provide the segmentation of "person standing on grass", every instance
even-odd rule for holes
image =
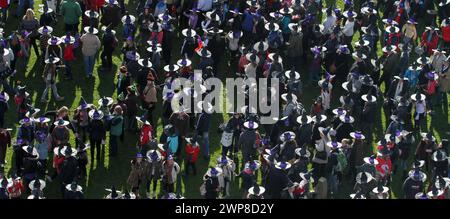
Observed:
[[[62,40],[64,41],[63,58],[65,69],[65,79],[68,80],[73,80],[72,71],[72,64],[75,60],[74,47],[75,38],[67,34]]]
[[[61,165],[61,170],[60,174],[61,180],[61,194],[64,196],[65,187],[69,184],[73,182],[77,176],[78,172],[79,172],[78,167],[78,162],[76,158],[75,157],[77,153],[77,151],[72,149],[72,148],[69,143],[69,145],[65,146],[61,149],[61,153],[65,156],[63,163]]]
[[[101,45],[100,39],[95,35],[99,32],[98,31],[97,29],[91,26],[87,27],[85,27],[84,30],[86,33],[82,35],[80,39],[82,43],[82,51],[84,59],[85,71],[87,79],[88,78],[92,78],[95,64],[95,56],[99,49],[100,49]]]
[[[11,147],[11,135],[9,131],[8,130],[1,127],[0,128],[0,167],[4,167],[4,166],[6,163],[6,156],[7,148],[10,147]]]
[[[1,91],[3,92],[0,92],[0,128],[3,128],[5,124],[5,115],[9,108],[8,102],[9,98],[9,96],[5,91]],[[1,163],[1,158],[0,161]]]
[[[88,134],[89,132],[89,137],[91,148],[91,162],[93,162],[94,158],[94,153],[96,150],[96,160],[99,161],[100,159],[101,148],[106,137],[106,131],[105,126],[102,119],[103,119],[104,113],[96,109],[89,110],[89,114],[90,120],[87,130]]]
[[[124,103],[126,104],[127,111],[127,115],[125,116],[129,119],[126,126],[126,130],[133,131],[131,132],[136,131],[136,117],[135,119],[138,109],[138,98],[136,94],[136,87],[137,86],[133,85],[132,86],[128,86],[126,89],[127,93]]]
[[[116,28],[120,22],[120,19],[116,19],[119,18],[121,14],[121,10],[118,4],[117,0],[108,0],[106,4],[107,5],[103,7],[103,11],[102,16],[100,20],[101,24],[105,26],[110,26],[112,30],[113,29]]]
[[[157,196],[156,187],[157,189],[157,184],[159,180],[162,173],[162,161],[163,157],[162,156],[158,150],[149,150],[146,154],[149,165],[147,175],[148,175],[147,184],[146,189],[147,187],[147,198],[151,199],[149,198],[155,199]],[[153,187],[151,188],[150,188],[152,183],[153,183]]]
[[[107,27],[103,36],[102,40],[103,52],[101,53],[102,65],[102,70],[106,71],[110,71],[111,70],[113,66],[112,55],[114,51],[118,44],[118,41],[115,35],[115,31],[112,30],[111,27]]]
[[[155,79],[152,73],[147,74],[147,84],[143,90],[142,95],[143,103],[143,107],[146,111],[146,113],[145,114],[150,123],[150,124],[154,125],[155,124],[153,118],[154,117],[153,113],[156,107],[157,101],[158,103],[157,95],[157,91],[155,83]],[[153,131],[153,135],[156,139],[156,129],[154,129]]]
[[[211,121],[212,106],[209,102],[207,103],[203,101],[202,101],[197,104],[197,105],[202,111],[198,118],[196,125],[196,134],[197,136],[201,136],[203,143],[204,148],[203,152],[203,156],[205,160],[209,160],[210,156],[209,132]],[[207,108],[204,108],[206,104]]]
[[[148,172],[148,162],[144,159],[142,154],[138,153],[135,158],[131,161],[131,170],[127,180],[128,185],[132,186],[132,191],[138,199],[140,197],[139,194],[139,189],[142,184],[146,182],[147,182],[147,177],[146,173]]]
[[[63,101],[65,97],[61,97],[58,93],[56,85],[56,74],[57,74],[56,70],[57,66],[56,65],[60,60],[60,59],[51,55],[48,59],[44,60],[46,64],[44,68],[43,76],[42,76],[46,84],[46,88],[44,90],[41,98],[41,102],[44,103],[48,103],[48,98],[47,100],[49,90],[51,87],[55,100],[58,101]]]
[[[79,178],[85,177],[87,176],[87,172],[86,165],[87,165],[89,161],[88,160],[87,149],[89,148],[89,144],[86,144],[82,142],[80,142],[80,139],[76,138],[76,140],[74,140],[78,142],[78,145],[76,149],[77,150],[77,154],[76,157],[78,162],[79,174],[78,173]]]
[[[64,19],[65,28],[65,32],[70,32],[74,34],[78,33],[78,27],[80,20],[81,15],[82,17],[82,11],[80,6],[79,3],[74,0],[64,0],[61,4],[60,8],[60,12]]]
[[[53,30],[53,28],[49,26],[42,26],[37,30],[40,35],[39,40],[39,42],[42,54],[45,56],[47,50],[48,44],[48,40],[52,37],[51,34]],[[42,59],[43,63],[45,61],[45,57],[43,57]]]
[[[36,141],[37,139],[35,146],[38,152],[38,157],[40,164],[40,166],[38,166],[37,176],[40,177],[44,177],[46,173],[47,165],[47,161],[49,145],[49,139],[48,132],[42,131],[37,131],[36,133],[35,131]]]
[[[124,124],[123,109],[120,105],[116,105],[114,108],[110,122],[111,125],[110,130],[110,141],[109,139],[110,145],[110,155],[113,156],[117,156],[118,150],[118,140],[120,137],[123,142],[124,128]]]

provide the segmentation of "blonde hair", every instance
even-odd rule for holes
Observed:
[[[27,10],[24,16],[23,15],[23,20],[31,20],[35,18],[35,14],[33,10],[30,8],[28,9]]]
[[[64,113],[67,113],[68,115],[69,111],[68,107],[64,106],[62,107],[58,110],[58,116]]]

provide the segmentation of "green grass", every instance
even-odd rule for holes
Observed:
[[[17,63],[18,74],[15,79],[26,85],[37,107],[44,111],[57,109],[66,104],[71,110],[71,117],[74,110],[78,105],[82,95],[90,103],[96,103],[101,96],[113,96],[115,79],[114,75],[121,61],[120,53],[117,49],[113,59],[115,66],[112,72],[106,73],[94,73],[95,80],[85,80],[81,53],[77,55],[77,60],[73,67],[74,81],[59,80],[57,85],[60,95],[66,97],[63,102],[54,102],[53,97],[48,104],[39,104],[39,99],[44,88],[44,83],[41,77],[42,67],[33,51],[27,65],[22,60]],[[126,183],[130,168],[130,161],[136,152],[137,135],[126,132],[125,142],[119,144],[119,155],[113,159],[108,156],[108,141],[106,141],[106,147],[99,162],[88,163],[88,176],[79,182],[83,187],[86,198],[103,198],[107,193],[104,189],[114,185],[120,189],[130,188]],[[212,120],[210,138],[211,151],[212,157],[209,163],[200,157],[197,164],[198,172],[197,176],[183,177],[182,190],[185,197],[190,198],[200,198],[199,191],[202,175],[210,165],[215,165],[215,161],[221,152],[220,143],[220,136],[214,132],[221,122],[228,120],[228,114],[214,114]],[[434,133],[438,141],[445,136],[445,131],[448,131],[448,109],[444,110],[436,110],[436,116],[428,118],[428,127],[432,125]],[[382,135],[387,125],[383,111],[380,109],[375,116],[377,120],[374,130],[374,141],[371,145],[371,151],[375,150],[375,143]],[[17,117],[14,103],[10,100],[10,109],[6,116],[6,124],[13,129],[14,136],[17,129]],[[61,198],[59,183],[57,179],[45,188],[44,193],[47,198]],[[305,106],[310,106],[313,98],[318,95],[319,89],[304,88],[304,96],[301,100]],[[400,176],[395,176],[392,187],[394,199],[402,196]],[[345,182],[340,188],[339,198],[347,198],[353,186]],[[158,105],[154,116],[157,120],[158,127],[157,131],[158,136],[162,133],[161,106]],[[12,12],[4,32],[9,33],[18,26],[18,20],[12,17]],[[7,164],[4,171],[9,174],[13,171],[10,166],[13,162],[13,154],[12,149],[8,149],[7,156]],[[239,180],[235,180],[232,184],[232,198],[241,198],[241,192],[239,188]],[[226,61],[222,61],[219,66],[221,79],[228,73]],[[64,35],[63,31],[62,17],[59,17],[59,22],[57,26],[55,35],[60,36]],[[178,60],[179,56],[176,51],[180,48],[180,42],[176,41],[173,46],[174,50],[172,61]],[[337,85],[333,92],[334,97],[340,96],[343,90]],[[339,106],[338,98],[333,98],[332,107]],[[131,2],[132,7],[127,6],[130,11],[134,11],[135,2]],[[343,1],[337,1],[338,7],[343,8]],[[117,31],[120,43],[122,42],[121,31]],[[193,67],[198,63],[198,59],[193,59]],[[100,63],[99,57],[96,62],[96,70]],[[229,55],[225,53],[222,60],[226,60]],[[302,76],[307,75],[306,71],[302,71]],[[35,8],[37,13],[38,4],[36,1]],[[146,194],[141,187],[141,195]],[[54,169],[50,168],[48,172],[52,173]],[[353,39],[358,40],[358,34]],[[73,134],[70,140],[73,144]],[[47,165],[51,167],[51,160]],[[224,89],[223,96],[227,93]],[[10,12],[16,9],[12,7]],[[180,166],[184,167],[181,161]]]

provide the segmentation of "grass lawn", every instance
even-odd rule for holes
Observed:
[[[74,110],[79,104],[81,96],[85,98],[87,102],[96,104],[98,99],[103,96],[115,96],[114,88],[115,78],[115,73],[121,62],[120,52],[118,48],[113,59],[115,66],[111,72],[99,73],[94,73],[94,79],[85,79],[84,74],[82,56],[78,54],[76,62],[73,67],[74,81],[64,81],[61,76],[57,85],[60,95],[66,97],[63,102],[55,102],[53,97],[47,105],[39,102],[44,87],[44,83],[41,77],[43,67],[33,51],[27,65],[24,60],[17,61],[17,68],[18,72],[14,79],[26,85],[36,107],[43,111],[54,110],[64,105],[71,109],[71,117]],[[104,189],[113,185],[120,189],[129,188],[126,183],[130,167],[130,161],[135,155],[137,138],[135,134],[127,132],[125,136],[125,141],[119,144],[119,155],[113,159],[108,157],[108,139],[100,162],[95,161],[88,164],[88,176],[79,182],[83,187],[86,198],[103,198],[107,193]],[[212,155],[210,163],[200,158],[197,164],[198,176],[183,177],[182,190],[185,197],[190,198],[200,198],[199,191],[202,176],[210,164],[215,166],[215,162],[221,151],[219,142],[221,137],[215,131],[220,123],[228,120],[228,114],[214,114],[211,126],[210,142]],[[436,110],[436,116],[428,118],[428,128],[432,124],[434,136],[439,140],[446,136],[445,132],[449,130],[448,121],[448,109]],[[382,135],[387,125],[383,112],[381,108],[375,116],[377,121],[374,131],[374,139],[371,150],[376,147],[375,143]],[[6,116],[6,126],[13,128],[14,137],[18,128],[14,102],[10,99],[10,109]],[[61,198],[59,179],[45,187],[44,193],[47,198]],[[300,100],[309,109],[313,99],[319,94],[319,88],[304,88],[304,95]],[[392,189],[394,199],[402,196],[400,174],[397,174],[394,178]],[[13,18],[11,13],[4,32],[9,33],[17,28],[19,20]],[[353,186],[345,182],[341,186],[340,198],[347,198]],[[7,156],[8,163],[4,171],[9,174],[13,171],[10,167],[14,160],[12,149],[8,149]],[[159,104],[155,111],[158,127],[158,137],[162,131],[161,108]],[[340,105],[337,99],[341,94],[342,90],[339,85],[335,85],[332,107]],[[240,198],[239,180],[235,180],[232,184],[232,198]],[[58,17],[59,22],[53,35],[64,36],[62,17]],[[219,67],[221,78],[225,78],[227,71],[227,62],[222,62]],[[127,8],[133,13],[137,2],[133,0]],[[175,52],[179,50],[181,41],[175,41],[173,47]],[[173,52],[173,62],[179,59],[179,53]],[[123,42],[121,31],[117,31],[119,42]],[[101,64],[99,56],[96,62],[96,70]],[[343,8],[343,0],[337,2],[338,7]],[[38,15],[37,9],[39,2],[35,2],[35,11]],[[16,3],[9,11],[15,11]],[[225,54],[222,60],[226,60],[229,54]],[[359,35],[354,36],[354,42],[358,39]],[[198,63],[198,59],[194,61],[193,67]],[[301,74],[306,76],[307,72],[303,70]],[[52,173],[54,169],[50,168],[48,172]],[[334,1],[327,0],[328,5]],[[142,187],[141,195],[145,194]],[[225,89],[222,95],[226,95]],[[47,166],[51,166],[50,160]],[[71,140],[73,144],[73,134]]]

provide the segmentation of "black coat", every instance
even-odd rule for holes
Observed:
[[[352,124],[348,123],[340,123],[342,124],[338,126],[336,130],[336,139],[338,142],[342,142],[340,141],[345,138],[349,139],[351,138],[350,133],[354,131],[354,128]]]
[[[306,173],[307,171],[307,167],[308,163],[309,163],[307,159],[301,158],[303,159],[300,159],[296,160],[294,164],[293,163],[290,169],[289,168],[288,175],[289,179],[293,182],[300,182],[301,180],[299,173]]]
[[[83,192],[77,191],[79,192],[70,191],[66,191],[64,198],[65,199],[84,199],[84,195]]]
[[[89,125],[88,127],[88,131],[90,134],[90,139],[93,140],[100,140],[105,139],[106,135],[106,130],[102,120],[92,120]]]
[[[397,79],[391,83],[387,92],[387,96],[392,99],[396,98],[395,97],[395,94],[399,80]],[[401,91],[399,95],[400,96],[406,96],[408,92],[409,86],[409,84],[407,80],[403,81],[403,86]]]
[[[424,188],[424,184],[422,181],[418,181],[411,179],[413,178],[408,177],[405,181],[403,185],[403,190],[406,199],[415,199],[415,195],[420,192],[423,192]]]
[[[206,192],[205,197],[207,199],[216,199],[218,195],[218,194],[217,190],[219,186],[219,182],[217,177],[211,177],[206,180],[205,185]]]
[[[271,199],[280,199],[282,191],[287,187],[290,181],[290,180],[287,175],[283,170],[278,169],[273,166],[271,166],[266,180],[267,186],[266,184],[267,193]]]
[[[60,176],[62,180],[63,183],[68,184],[73,182],[78,173],[78,162],[75,157],[70,157],[65,159],[61,166],[61,171]]]
[[[296,140],[299,147],[303,147],[306,144],[310,143],[312,138],[312,128],[313,128],[311,124],[304,124],[303,126],[302,124],[296,132]]]

